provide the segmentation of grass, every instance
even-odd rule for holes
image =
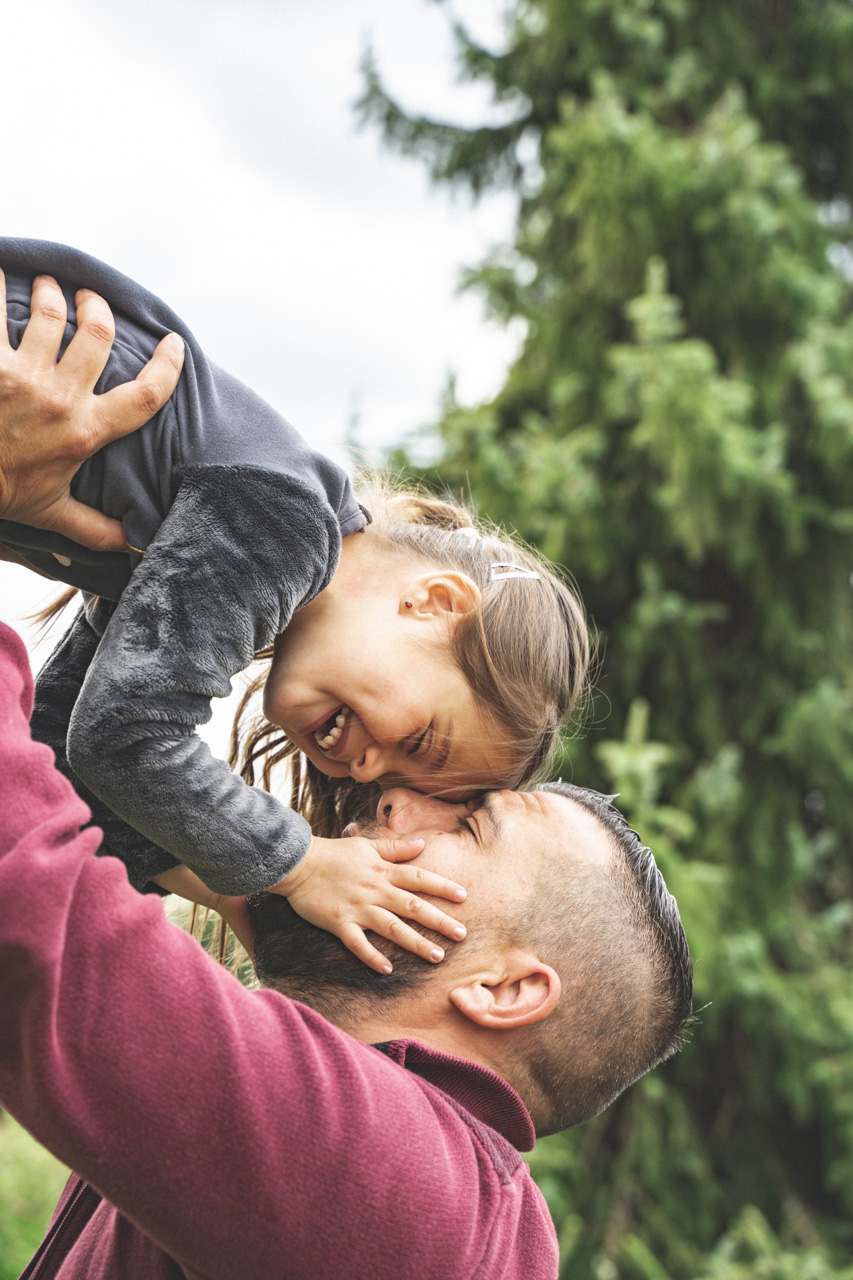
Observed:
[[[16,1280],[41,1241],[68,1175],[68,1170],[7,1115],[0,1112],[0,1280]]]

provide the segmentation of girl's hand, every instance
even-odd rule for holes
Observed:
[[[423,850],[423,839],[367,839],[360,837],[333,839],[313,837],[307,852],[296,868],[269,891],[282,894],[303,918],[337,936],[360,960],[378,972],[387,974],[393,969],[389,960],[371,944],[365,935],[367,929],[436,964],[444,957],[444,951],[401,920],[402,916],[457,941],[467,933],[464,926],[418,895],[422,894],[462,901],[467,896],[464,888],[447,878],[424,869],[404,864]]]

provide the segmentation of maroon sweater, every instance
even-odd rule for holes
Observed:
[[[546,1205],[517,1151],[534,1145],[530,1117],[513,1089],[487,1069],[407,1040],[380,1049],[357,1042],[308,1008],[271,991],[249,992],[165,918],[159,898],[134,893],[118,860],[92,857],[100,841],[97,827],[80,831],[89,811],[53,766],[51,751],[30,739],[31,679],[23,647],[13,632],[0,627],[0,1103],[74,1172],[45,1243],[27,1273],[42,1280],[175,1280],[183,1276],[215,1280],[553,1280],[557,1273],[557,1243]]]

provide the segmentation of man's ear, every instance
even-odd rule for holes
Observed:
[[[556,1007],[561,995],[561,981],[555,970],[532,955],[519,953],[501,975],[473,974],[464,983],[450,991],[449,998],[455,1007],[468,1019],[483,1028],[493,1030],[509,1030],[533,1024],[550,1016]]]
[[[480,589],[469,576],[461,572],[447,570],[437,573],[421,575],[413,582],[410,590],[401,601],[401,611],[410,611],[418,618],[453,615],[460,617],[479,607],[481,596]]]

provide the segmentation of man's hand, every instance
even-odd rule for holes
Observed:
[[[138,429],[163,407],[177,384],[184,358],[184,345],[176,333],[164,338],[136,379],[99,396],[92,390],[106,365],[115,335],[113,315],[107,303],[95,293],[84,289],[76,293],[77,331],[61,360],[56,363],[68,315],[63,293],[52,277],[40,276],[33,283],[31,316],[17,351],[9,343],[6,321],[5,277],[0,269],[0,518],[55,531],[93,550],[127,550],[122,523],[78,502],[70,495],[69,484],[82,463],[107,444]]]

